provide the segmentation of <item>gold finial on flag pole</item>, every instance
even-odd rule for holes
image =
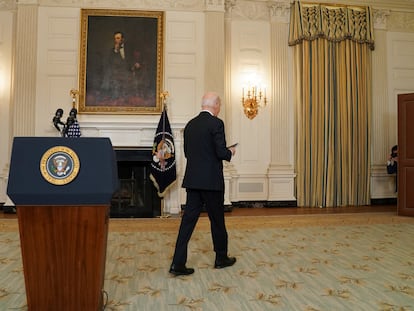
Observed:
[[[168,98],[169,97],[169,93],[168,91],[164,91],[160,93],[160,96],[163,101],[165,101],[167,97]]]
[[[77,97],[79,93],[79,91],[75,89],[71,89],[70,91],[70,95],[72,98],[72,108],[76,108],[76,105]]]
[[[162,101],[163,105],[163,110],[166,109],[166,105],[167,99],[169,96],[169,92],[165,90],[164,91],[160,93],[160,97]]]

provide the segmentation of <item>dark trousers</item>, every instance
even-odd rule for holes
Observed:
[[[176,243],[175,251],[172,263],[176,265],[185,265],[187,260],[188,244],[198,220],[200,214],[204,205],[208,215],[210,222],[212,239],[217,259],[225,258],[227,256],[228,246],[228,236],[225,224],[224,211],[224,191],[212,191],[187,189],[187,201],[181,221],[180,227]]]

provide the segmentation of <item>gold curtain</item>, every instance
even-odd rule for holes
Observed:
[[[294,1],[291,8],[289,43],[294,49],[294,59],[296,131],[297,202],[299,206],[321,207],[370,205],[370,112],[372,99],[371,90],[371,52],[374,48],[373,28],[370,7],[333,6],[318,4],[302,4]]]

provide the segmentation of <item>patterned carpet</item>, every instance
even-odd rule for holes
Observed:
[[[208,311],[221,310],[301,310],[305,311],[318,310],[398,310],[403,311],[414,310],[414,218],[399,217],[389,213],[364,213],[360,214],[248,217],[227,217],[231,255],[237,257],[237,263],[232,267],[220,270],[213,269],[214,254],[212,250],[208,219],[204,216],[200,219],[190,244],[188,266],[196,268],[195,274],[184,277],[172,277],[168,272],[179,223],[179,218],[155,219],[111,219],[108,242],[106,271],[104,288],[108,296],[105,310],[172,310],[204,310]],[[0,224],[0,310],[27,310],[17,224],[17,220],[3,219]]]

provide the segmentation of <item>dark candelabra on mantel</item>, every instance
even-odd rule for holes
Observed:
[[[64,112],[62,108],[57,108],[55,115],[52,120],[54,127],[58,130],[62,137],[80,137],[81,133],[79,124],[77,120],[77,109],[75,108],[76,104],[76,98],[79,92],[73,88],[70,92],[72,99],[72,108],[67,119],[65,123],[61,120]]]

